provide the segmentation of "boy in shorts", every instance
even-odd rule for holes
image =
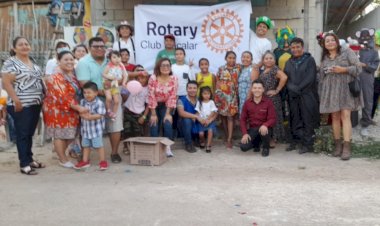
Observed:
[[[90,167],[89,157],[90,155],[90,149],[92,148],[98,151],[99,155],[99,170],[105,170],[108,168],[108,164],[105,158],[105,152],[102,139],[103,132],[105,125],[105,121],[104,116],[106,113],[106,109],[103,102],[97,97],[98,93],[98,89],[97,85],[93,82],[87,82],[83,87],[83,91],[84,99],[80,100],[80,105],[89,109],[89,112],[80,115],[81,119],[81,131],[83,152],[83,156],[82,160],[73,167],[76,169],[82,169]]]

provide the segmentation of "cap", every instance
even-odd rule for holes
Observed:
[[[267,25],[268,29],[271,29],[274,25],[272,21],[269,17],[265,16],[260,16],[262,17],[256,18],[256,27],[261,23],[263,23]]]
[[[164,39],[168,39],[167,38],[174,40],[172,41],[175,41],[175,36],[172,34],[168,34],[164,36]]]
[[[59,44],[62,43],[66,44],[70,49],[70,46],[68,42],[63,39],[58,39],[54,41],[56,42],[54,44],[55,50]]]

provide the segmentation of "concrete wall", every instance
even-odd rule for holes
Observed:
[[[317,59],[319,59],[320,49],[315,39],[316,34],[322,30],[323,24],[323,6],[320,0],[288,0],[286,1],[268,0],[268,7],[254,7],[251,21],[254,22],[256,17],[265,15],[268,16],[275,21],[275,27],[280,28],[288,25],[293,28],[297,35],[298,36],[305,39],[306,47]],[[135,5],[145,3],[148,1],[140,0],[91,0],[92,7],[93,23],[95,25],[115,25],[124,20],[128,20],[132,25],[134,21],[134,15],[133,10]],[[277,45],[274,38],[275,28],[268,36],[272,41],[274,47],[278,46]],[[193,1],[185,0],[177,0],[178,3],[188,3]],[[216,0],[207,0],[208,3],[216,2]],[[155,2],[165,2],[165,0]],[[308,8],[304,9],[305,4]]]
[[[253,8],[253,13],[252,17],[255,17],[264,15],[268,16],[275,21],[275,29],[270,36],[274,47],[278,45],[275,42],[274,34],[277,28],[281,28],[288,25],[294,30],[297,36],[303,38],[305,41],[305,46],[308,51],[314,55],[318,63],[320,56],[320,48],[317,43],[315,37],[317,33],[323,30],[323,9],[322,1],[314,0],[295,0],[279,1],[271,0],[268,7],[257,7]],[[308,8],[303,8],[308,5]]]
[[[380,27],[380,7],[379,7],[374,10],[365,16],[354,22],[344,27],[342,34],[340,34],[345,40],[348,36],[355,37],[355,32],[362,29],[363,28],[372,28],[379,29]]]

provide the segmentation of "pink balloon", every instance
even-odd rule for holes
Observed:
[[[140,82],[133,80],[131,82],[130,80],[127,84],[127,89],[130,93],[134,95],[135,94],[139,93],[142,89],[143,88]]]

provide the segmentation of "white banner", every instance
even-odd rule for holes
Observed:
[[[225,64],[224,56],[227,50],[234,50],[240,60],[242,51],[249,50],[250,16],[252,9],[250,1],[237,1],[234,2],[209,6],[176,6],[154,5],[141,5],[135,6],[135,43],[137,63],[141,64],[150,71],[154,68],[156,57],[159,51],[164,49],[164,35],[173,34],[176,39],[176,46],[184,48],[186,52],[186,61],[193,60],[195,66],[198,66],[198,62],[200,58],[207,58],[210,62],[210,71],[215,73],[218,67]]]

